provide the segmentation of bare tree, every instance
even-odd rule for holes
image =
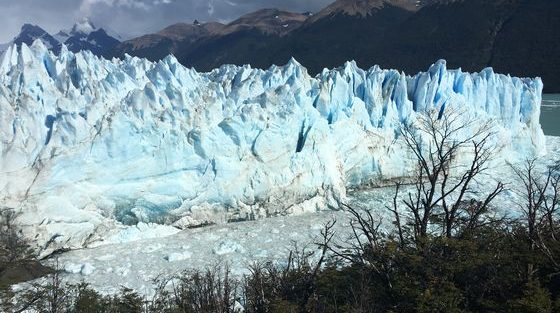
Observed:
[[[403,141],[413,155],[417,165],[412,185],[405,199],[401,203],[400,194],[405,187],[403,183],[397,182],[391,205],[386,206],[393,218],[394,230],[384,231],[382,218],[374,215],[371,210],[344,205],[345,210],[351,214],[351,234],[347,240],[328,242],[327,248],[332,255],[350,264],[360,264],[370,269],[386,286],[389,290],[393,290],[393,276],[398,251],[387,245],[398,245],[397,249],[401,251],[421,248],[424,241],[431,234],[449,238],[462,236],[484,225],[483,221],[489,211],[491,203],[504,189],[504,185],[498,182],[481,201],[474,199],[472,187],[478,177],[486,171],[492,155],[492,149],[490,143],[493,133],[489,123],[481,123],[454,110],[450,110],[444,114],[440,111],[433,111],[418,115],[416,122],[404,125],[401,131]],[[460,154],[464,159],[458,160]]]
[[[270,262],[253,264],[249,268],[250,274],[244,278],[243,291],[243,296],[245,304],[245,311],[257,313],[274,311],[281,308],[281,312],[289,312],[293,311],[304,312],[314,311],[312,309],[317,299],[317,280],[321,270],[326,261],[331,241],[335,234],[333,229],[336,221],[332,220],[326,223],[316,244],[319,248],[319,252],[310,250],[306,247],[299,247],[296,242],[289,252],[285,264],[281,265],[274,264]],[[285,306],[294,306],[289,308]]]
[[[417,169],[414,179],[414,191],[410,192],[404,201],[406,212],[411,218],[415,241],[419,242],[428,235],[430,228],[434,229],[435,221],[439,219],[442,225],[438,227],[447,238],[458,235],[458,230],[468,231],[479,225],[480,218],[488,211],[489,204],[504,190],[504,185],[499,181],[482,201],[472,201],[467,197],[472,191],[472,185],[481,174],[487,171],[493,150],[489,142],[494,134],[490,122],[481,122],[465,113],[452,109],[448,109],[444,112],[435,110],[417,115],[417,119],[413,122],[405,124],[401,129],[401,137],[415,158]],[[401,238],[404,226],[396,202],[401,185],[397,185],[394,206],[391,210],[396,218],[397,229]],[[469,162],[458,162],[459,155],[471,157]]]
[[[169,298],[158,301],[168,304],[171,303],[182,312],[211,312],[228,313],[233,312],[235,302],[238,288],[238,282],[232,278],[229,266],[224,266],[216,265],[203,271],[187,271],[178,276],[166,281],[172,284],[171,292],[167,294],[162,293],[159,297],[162,298],[161,295],[165,295]]]
[[[61,271],[57,259],[55,272],[42,281],[32,283],[27,286],[25,291],[18,295],[15,302],[16,306],[13,310],[13,312],[34,312],[57,313],[66,312],[71,305],[72,297],[69,286],[62,282]]]
[[[387,255],[387,235],[382,230],[382,219],[373,215],[371,210],[359,208],[344,204],[345,210],[351,214],[350,228],[351,232],[350,236],[344,240],[340,241],[329,240],[325,246],[331,255],[350,264],[358,264],[371,269],[386,285],[389,289],[393,289],[393,285],[391,275],[394,264],[393,259],[394,255]]]
[[[527,231],[527,235],[530,242],[531,250],[540,250],[549,260],[556,270],[560,273],[560,257],[557,256],[560,251],[555,251],[551,244],[558,248],[560,245],[558,238],[560,236],[559,225],[560,210],[557,208],[560,200],[560,162],[548,167],[543,175],[542,171],[539,171],[537,165],[537,159],[528,159],[522,166],[512,167],[521,184],[519,192],[522,195],[524,203],[521,204],[521,209],[523,213],[523,221]],[[530,278],[535,272],[532,264],[528,264],[527,274]]]

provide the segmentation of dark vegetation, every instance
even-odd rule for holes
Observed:
[[[52,270],[41,265],[36,259],[36,257],[27,239],[25,239],[15,221],[17,214],[14,209],[4,208],[0,208],[0,291],[13,284],[28,281],[52,273]]]
[[[475,193],[472,188],[477,179],[488,170],[493,152],[490,146],[492,128],[464,120],[459,112],[451,112],[442,116],[437,112],[420,118],[416,124],[403,127],[401,135],[417,162],[417,170],[411,185],[396,184],[394,200],[383,208],[365,208],[345,207],[352,217],[347,238],[338,235],[333,231],[336,220],[326,224],[313,247],[291,249],[283,265],[260,263],[249,265],[249,274],[241,278],[233,276],[227,266],[218,266],[202,271],[185,272],[175,277],[161,278],[155,281],[156,291],[154,296],[143,297],[124,287],[118,295],[102,296],[84,284],[68,285],[62,283],[57,271],[40,284],[32,284],[28,290],[10,299],[10,293],[6,290],[2,309],[7,312],[20,312],[26,309],[39,312],[238,312],[415,312],[560,312],[560,218],[559,199],[560,167],[556,165],[542,170],[533,159],[513,169],[518,177],[516,186],[505,186],[499,182],[484,188],[484,192]],[[507,188],[519,193],[522,203],[511,211],[521,212],[516,216],[503,216],[495,209],[494,200]],[[5,240],[5,231],[3,227],[2,260],[12,260],[27,256],[27,245],[16,235],[7,234],[16,241]],[[374,212],[387,211],[392,220],[383,222]],[[15,250],[6,249],[15,245]]]

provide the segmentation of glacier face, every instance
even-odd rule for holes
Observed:
[[[157,63],[130,57],[111,61],[99,58],[88,52],[72,53],[64,48],[58,56],[52,55],[39,40],[31,46],[11,47],[2,55],[0,67],[0,197],[5,205],[22,209],[21,219],[35,235],[44,252],[61,248],[78,248],[103,238],[123,225],[157,221],[180,227],[336,207],[345,200],[347,188],[386,178],[406,175],[411,169],[411,162],[398,139],[398,127],[420,112],[452,105],[474,114],[481,120],[492,120],[497,130],[494,142],[500,145],[504,156],[511,157],[544,152],[544,136],[539,123],[542,83],[540,79],[522,79],[496,74],[490,68],[475,74],[446,69],[445,61],[436,62],[428,71],[411,77],[394,70],[360,69],[352,62],[312,78],[294,59],[284,66],[261,70],[227,65],[208,73],[200,73],[182,66],[171,56]]]

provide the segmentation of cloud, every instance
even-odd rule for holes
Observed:
[[[153,4],[157,6],[157,5],[166,4],[171,4],[172,2],[172,0],[154,0]]]
[[[105,5],[111,7],[120,7],[138,9],[148,10],[151,5],[143,1],[137,0],[83,0],[79,10],[87,14],[91,13],[93,7],[97,5]],[[161,0],[166,3],[171,2],[168,0]],[[160,1],[154,1],[154,3]]]
[[[214,7],[213,0],[208,0],[208,15],[211,16],[213,15],[215,11]]]

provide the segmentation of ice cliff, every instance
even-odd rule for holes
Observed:
[[[496,74],[490,68],[475,74],[446,69],[446,61],[437,61],[428,71],[411,77],[394,70],[360,69],[352,62],[312,77],[294,59],[284,66],[263,70],[227,65],[208,73],[200,73],[182,66],[171,56],[157,63],[137,58],[106,60],[87,52],[73,53],[64,48],[56,57],[37,40],[32,46],[10,47],[0,58],[0,196],[3,205],[22,209],[22,221],[32,229],[43,248],[50,251],[62,247],[75,248],[103,238],[120,225],[154,221],[184,227],[203,223],[262,217],[273,214],[294,213],[335,207],[345,199],[347,188],[383,178],[405,175],[411,169],[398,138],[398,127],[419,112],[452,105],[473,113],[481,120],[492,120],[497,129],[495,139],[509,156],[544,152],[544,137],[539,122],[542,83],[540,79],[522,79]]]

